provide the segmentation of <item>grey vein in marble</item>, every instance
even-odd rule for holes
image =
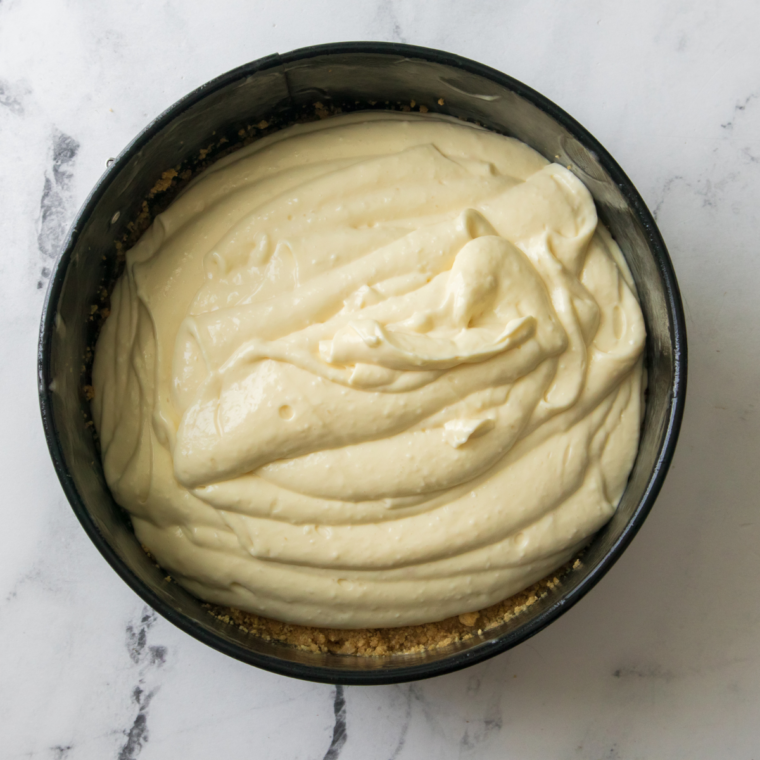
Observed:
[[[138,667],[138,680],[132,691],[132,699],[137,708],[137,712],[130,726],[123,731],[126,738],[119,751],[118,760],[136,760],[149,739],[148,720],[150,704],[160,689],[159,685],[147,685],[156,681],[157,671],[166,664],[167,650],[165,646],[147,644],[150,630],[157,620],[157,614],[150,608],[144,607],[138,622],[129,624],[126,629],[126,645],[130,659]]]
[[[80,147],[79,142],[65,133],[55,130],[51,142],[51,169],[45,173],[44,185],[40,201],[40,212],[38,222],[38,247],[47,264],[56,258],[60,250],[73,216],[71,186],[75,161]],[[38,289],[42,288],[51,271],[48,265],[41,268],[41,278],[37,284]]]
[[[406,742],[407,736],[412,718],[412,697],[413,699],[412,685],[408,685],[405,690],[406,694],[405,709],[397,742],[390,755],[388,760],[397,760],[404,749]]]
[[[337,760],[345,744],[348,737],[346,721],[347,716],[346,703],[343,686],[338,684],[335,688],[333,708],[334,718],[334,723],[331,742],[329,747],[322,760]]]
[[[21,88],[15,87],[10,83],[0,79],[0,108],[6,108],[12,113],[17,116],[23,116],[24,112],[23,101],[24,95],[28,93]]]

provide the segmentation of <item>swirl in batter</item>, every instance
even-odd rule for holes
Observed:
[[[193,181],[130,251],[95,350],[93,410],[107,481],[117,501],[130,512],[137,536],[171,575],[198,597],[289,622],[343,628],[395,626],[433,621],[482,608],[518,592],[566,562],[614,513],[636,456],[642,411],[644,323],[630,274],[615,241],[598,221],[592,197],[575,175],[515,140],[455,120],[374,111],[284,129],[222,159]]]

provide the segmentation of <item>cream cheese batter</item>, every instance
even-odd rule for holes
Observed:
[[[192,182],[129,252],[95,351],[93,416],[100,438],[106,479],[118,503],[130,512],[137,537],[176,580],[200,598],[293,623],[344,628],[379,627],[431,622],[486,607],[524,589],[570,559],[613,514],[635,459],[643,407],[645,327],[631,277],[619,248],[598,220],[591,194],[573,174],[520,142],[450,118],[372,111],[283,129],[219,161]]]

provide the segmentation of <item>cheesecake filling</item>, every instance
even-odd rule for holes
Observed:
[[[138,538],[177,582],[202,599],[292,623],[340,628],[386,627],[431,622],[484,608],[526,588],[570,559],[616,510],[636,455],[643,409],[645,327],[635,288],[620,250],[598,218],[591,194],[575,176],[518,141],[450,118],[372,111],[283,129],[221,159],[193,181],[129,251],[95,350],[92,406],[108,486],[130,515]]]

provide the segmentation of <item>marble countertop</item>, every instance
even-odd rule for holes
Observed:
[[[760,5],[753,2],[561,2],[338,0],[113,2],[0,0],[0,317],[2,328],[0,468],[4,490],[0,536],[0,757],[48,760],[239,757],[349,760],[612,758],[760,759],[760,516],[760,297],[760,54],[756,43]],[[153,613],[120,581],[85,536],[63,496],[48,456],[38,412],[34,369],[38,320],[51,266],[69,223],[106,164],[153,117],[195,86],[248,60],[310,44],[355,39],[396,40],[448,50],[482,61],[535,87],[579,119],[617,158],[653,210],[672,255],[684,297],[691,350],[686,418],[672,469],[655,509],[625,556],[585,599],[544,632],[510,652],[459,673],[412,685],[344,688],[303,683],[256,670],[205,647]]]

